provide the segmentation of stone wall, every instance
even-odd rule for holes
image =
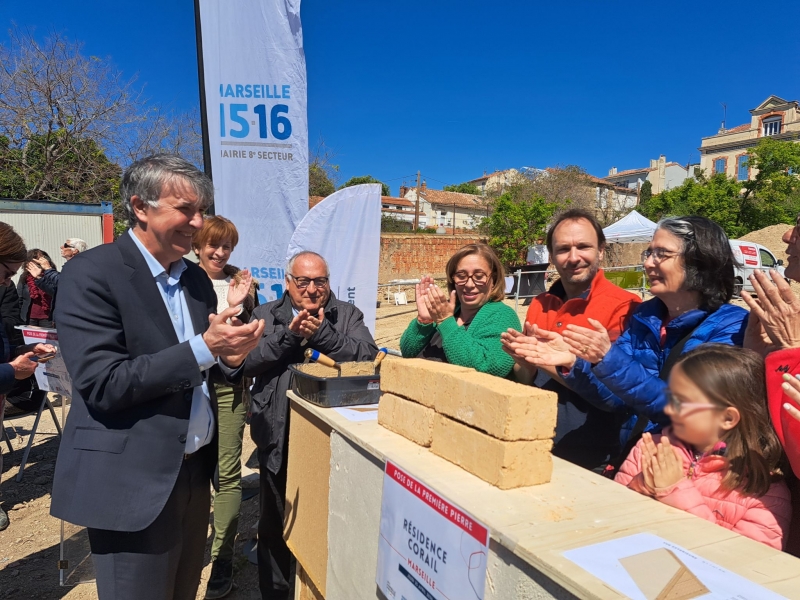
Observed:
[[[379,269],[379,282],[383,283],[397,279],[413,279],[429,273],[435,277],[444,277],[446,261],[464,245],[481,241],[479,235],[454,235],[382,233]]]

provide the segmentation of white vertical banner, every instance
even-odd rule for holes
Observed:
[[[239,232],[239,243],[231,259],[232,264],[251,271],[260,282],[260,303],[281,297],[284,287],[285,250],[293,232],[308,210],[308,151],[306,73],[300,16],[300,0],[238,0],[234,2],[218,0],[199,0],[206,107],[212,174],[215,190],[215,213],[233,220]]]
[[[380,247],[381,201],[381,184],[362,184],[342,189],[327,197],[310,210],[294,232],[287,250],[286,259],[303,250],[316,252],[325,258],[329,265],[331,289],[338,299],[355,304],[364,314],[365,323],[374,336]]]

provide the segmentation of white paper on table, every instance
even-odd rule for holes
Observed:
[[[786,600],[784,597],[750,581],[673,543],[652,534],[643,533],[567,551],[563,553],[565,557],[633,600],[647,600],[618,559],[661,548],[671,550],[679,559],[711,592],[698,597],[698,600]]]
[[[371,404],[369,405],[357,405],[346,407],[335,407],[334,410],[347,419],[354,422],[373,421],[377,420],[378,412],[378,404]]]

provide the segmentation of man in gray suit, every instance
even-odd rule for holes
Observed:
[[[173,155],[155,155],[133,163],[122,177],[121,194],[131,228],[116,241],[81,253],[67,263],[60,279],[56,312],[61,350],[73,382],[73,398],[57,460],[50,514],[88,528],[99,599],[194,600],[199,582],[208,525],[210,485],[217,458],[214,377],[234,381],[241,376],[243,358],[257,345],[264,327],[262,320],[244,324],[235,319],[237,307],[216,314],[217,299],[208,276],[197,266],[181,258],[191,250],[192,234],[202,227],[202,212],[213,202],[213,186],[208,178],[188,162]]]

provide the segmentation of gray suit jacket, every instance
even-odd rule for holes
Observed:
[[[59,450],[52,495],[51,515],[76,524],[115,531],[138,531],[150,525],[160,513],[174,487],[183,459],[193,391],[208,375],[223,379],[218,365],[203,374],[198,366],[189,342],[179,343],[158,287],[139,249],[127,234],[116,241],[81,253],[67,263],[60,277],[56,315],[60,347],[73,382],[72,404]],[[216,311],[217,299],[208,276],[197,266],[189,262],[180,280],[196,334],[208,329],[208,314]],[[208,449],[201,449],[210,479],[216,463],[216,436]],[[209,385],[215,413],[214,385]],[[237,373],[229,370],[226,375],[234,380]]]

